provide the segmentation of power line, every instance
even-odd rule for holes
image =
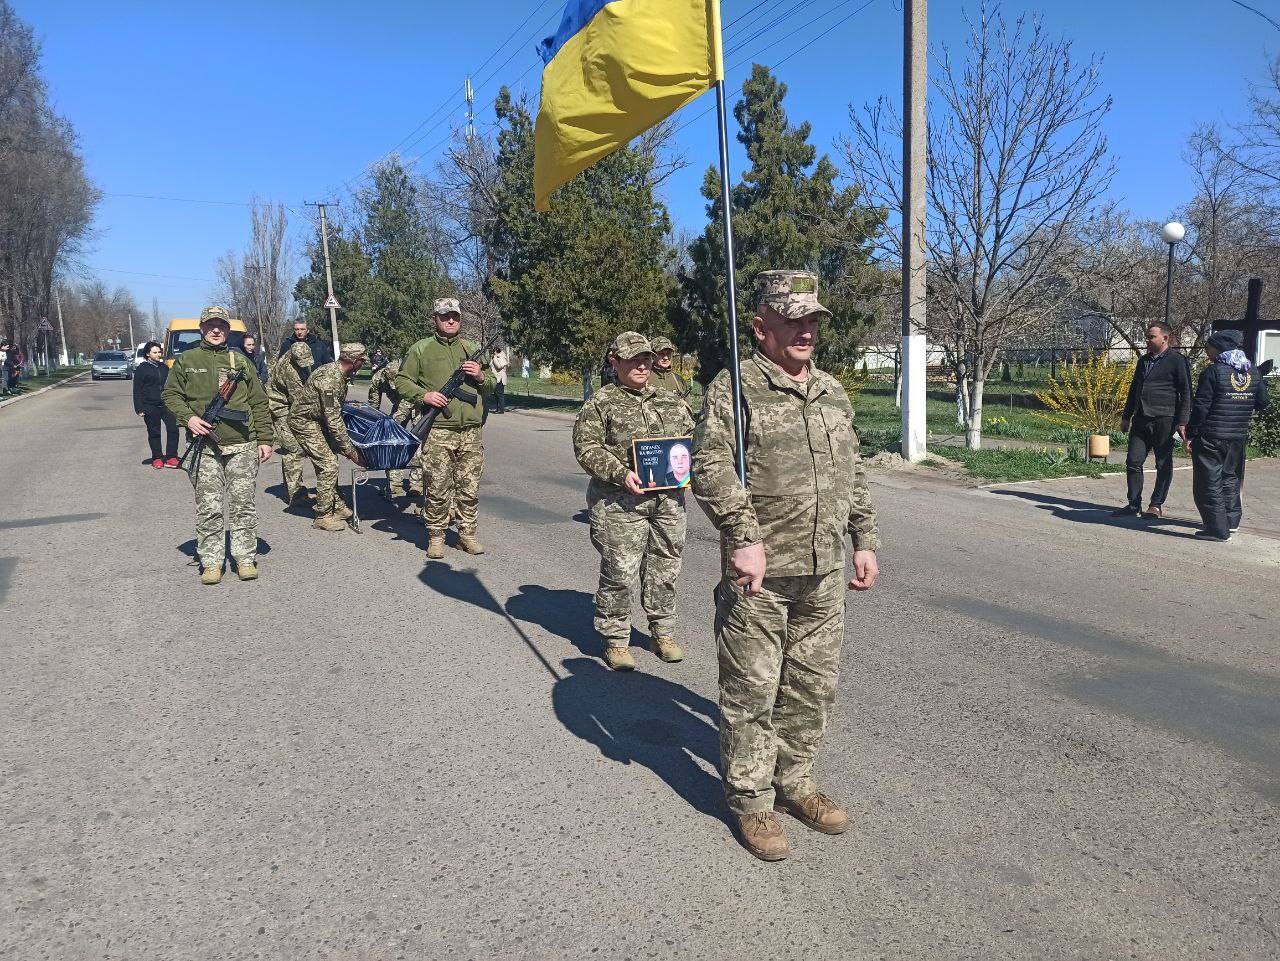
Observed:
[[[758,24],[765,18],[769,16],[783,4],[786,0],[769,0],[768,4],[758,4],[753,11],[754,15],[749,17],[745,15],[736,22],[736,26],[727,26],[724,31],[726,41],[733,39],[735,34],[741,36],[744,32]]]
[[[1270,16],[1253,6],[1240,0],[1232,0],[1233,3],[1247,10],[1256,14],[1265,20],[1280,31],[1280,22],[1278,22]]]
[[[127,198],[196,204],[223,206],[239,206],[248,207],[253,205],[249,202],[201,199],[115,192],[103,192],[103,196],[122,198]]]
[[[754,6],[725,25],[725,31],[727,32],[737,24],[753,14],[758,10],[774,0],[760,0]]]
[[[208,278],[198,278],[185,276],[148,273],[120,269],[100,267],[91,267],[89,269],[95,272],[107,272],[153,278],[177,280],[207,283],[215,283],[218,281]]]

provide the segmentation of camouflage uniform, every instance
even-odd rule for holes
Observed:
[[[661,369],[655,365],[650,375],[649,386],[665,389],[675,393],[683,399],[687,399],[690,392],[690,386],[687,381],[676,372],[674,368]],[[652,338],[651,343],[655,354],[667,349],[675,350],[674,344],[668,339],[664,337]]]
[[[741,386],[746,422],[748,487],[744,491],[736,477],[730,372],[724,371],[710,384],[694,435],[693,486],[698,500],[721,534],[724,575],[717,593],[716,629],[719,652],[722,769],[728,805],[736,815],[771,811],[776,795],[793,800],[817,791],[810,771],[834,701],[845,616],[845,534],[855,550],[878,550],[879,538],[865,478],[851,404],[840,382],[814,367],[805,381],[795,380],[759,352],[742,365]],[[816,277],[798,272],[770,271],[761,275],[762,301],[792,318],[826,312],[816,301]],[[760,596],[748,597],[729,574],[731,552],[762,541],[766,552],[766,574]]]
[[[320,367],[311,376],[292,406],[288,419],[288,426],[303,450],[312,461],[317,479],[315,513],[318,518],[334,514],[338,507],[338,453],[350,457],[356,449],[349,436],[341,415],[341,406],[346,396],[348,378],[338,361]]]
[[[240,422],[225,420],[218,422],[190,476],[195,491],[197,556],[204,571],[223,570],[228,532],[232,557],[237,565],[256,565],[256,482],[259,465],[257,447],[272,442],[270,411],[264,390],[251,363],[243,354],[204,342],[176,357],[161,397],[165,406],[180,424],[186,425],[192,416],[200,416],[232,369],[238,367],[246,374],[227,400],[228,409],[248,413],[247,420]],[[220,319],[226,322],[229,315],[223,307],[206,307],[200,320]]]
[[[608,647],[628,647],[631,637],[632,585],[639,576],[642,606],[648,616],[651,637],[670,636],[674,633],[676,588],[687,525],[683,490],[662,491],[634,496],[622,484],[632,466],[632,442],[638,438],[689,436],[694,424],[686,406],[675,396],[650,386],[638,393],[614,383],[602,388],[582,407],[572,434],[576,459],[590,477],[587,493],[592,544],[600,554],[599,586],[595,596],[595,628]],[[629,333],[620,336],[614,346],[625,359],[650,350],[647,340],[639,334]]]
[[[303,489],[303,456],[301,447],[287,425],[291,402],[300,395],[315,360],[310,348],[304,341],[291,346],[288,352],[280,357],[272,364],[267,382],[267,394],[277,446],[280,448],[284,480],[288,499],[292,501]]]
[[[456,511],[458,534],[476,535],[478,521],[478,490],[483,467],[482,423],[484,399],[492,390],[491,378],[479,383],[467,382],[464,390],[476,396],[474,403],[456,397],[440,412],[419,452],[419,459],[426,491],[423,520],[429,534],[443,535]],[[396,381],[396,386],[402,397],[415,399],[409,407],[409,417],[427,411],[420,401],[425,393],[439,390],[477,345],[458,337],[448,338],[434,334],[413,345],[408,352]],[[458,312],[457,300],[444,299],[436,302],[436,313]]]
[[[367,394],[368,403],[380,409],[381,401],[385,395],[391,402],[391,415],[401,426],[406,426],[412,420],[413,404],[405,403],[395,383],[401,369],[401,361],[395,360],[385,365],[373,374]],[[422,473],[420,468],[416,466],[409,470],[395,470],[387,472],[390,485],[395,488],[407,479],[411,491],[422,491]]]

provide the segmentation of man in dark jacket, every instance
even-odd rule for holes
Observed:
[[[1265,382],[1241,349],[1243,335],[1235,329],[1214,333],[1205,344],[1210,363],[1202,372],[1198,382],[1188,429],[1193,466],[1193,495],[1205,526],[1196,536],[1226,542],[1240,525],[1242,514],[1240,490],[1244,450],[1254,412],[1267,409],[1270,399]]]
[[[143,418],[147,431],[153,468],[179,468],[179,459],[177,455],[178,430],[175,418],[163,405],[162,393],[170,370],[163,361],[163,349],[157,341],[150,341],[144,347],[144,360],[135,370],[133,382],[133,396],[135,413]],[[161,446],[161,424],[165,427],[165,444],[163,452]]]
[[[309,331],[306,321],[300,318],[292,324],[292,332],[282,340],[278,356],[283,356],[295,342],[306,342],[311,349],[316,369],[333,361],[332,343]]]
[[[1147,353],[1140,358],[1129,391],[1122,419],[1122,429],[1130,434],[1126,461],[1127,483],[1127,504],[1113,513],[1113,517],[1140,513],[1144,478],[1144,468],[1149,452],[1155,452],[1156,480],[1145,516],[1159,518],[1172,481],[1174,437],[1175,432],[1185,440],[1187,423],[1190,412],[1191,374],[1188,362],[1180,352],[1169,347],[1170,329],[1164,322],[1152,322],[1146,329]]]

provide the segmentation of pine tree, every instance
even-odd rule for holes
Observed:
[[[671,275],[666,270],[674,255],[667,241],[671,223],[666,208],[655,196],[652,180],[655,157],[642,147],[632,146],[615,152],[555,192],[551,212],[538,214],[533,207],[533,121],[526,107],[503,90],[495,104],[502,129],[498,138],[499,179],[495,192],[495,211],[485,240],[495,257],[495,273],[490,282],[491,292],[509,323],[513,339],[527,354],[583,374],[585,393],[609,343],[623,330],[664,328],[672,291]]]
[[[743,350],[750,347],[750,322],[754,314],[754,277],[766,269],[806,269],[819,273],[819,297],[835,316],[819,330],[819,366],[838,368],[856,364],[859,342],[873,319],[865,305],[868,296],[880,290],[880,274],[870,262],[870,242],[884,224],[884,213],[863,206],[857,187],[837,188],[838,169],[825,154],[820,158],[810,142],[811,124],[790,125],[783,103],[787,89],[765,66],[755,65],[734,111],[750,166],[731,192],[736,253],[738,314]],[[698,352],[701,378],[708,381],[727,364],[729,355],[722,214],[719,171],[709,168],[701,191],[708,200],[708,226],[690,247],[690,265],[681,271],[680,280],[685,304],[675,317],[682,345]]]

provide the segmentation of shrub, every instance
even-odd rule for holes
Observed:
[[[554,370],[549,380],[551,384],[562,387],[580,387],[582,383],[582,378],[580,373],[560,370]]]
[[[1099,353],[1090,359],[1061,366],[1058,377],[1051,377],[1046,390],[1035,395],[1047,410],[1032,412],[1037,416],[1056,424],[1088,433],[1109,434],[1119,423],[1135,366],[1112,363],[1105,353]]]
[[[1280,395],[1280,390],[1275,389],[1280,386],[1273,378],[1268,386],[1272,387],[1272,401],[1269,407],[1255,416],[1250,430],[1249,443],[1263,456],[1280,456]]]
[[[870,381],[870,376],[865,367],[865,361],[861,370],[852,366],[843,366],[835,375],[846,391],[852,403],[860,393]]]

